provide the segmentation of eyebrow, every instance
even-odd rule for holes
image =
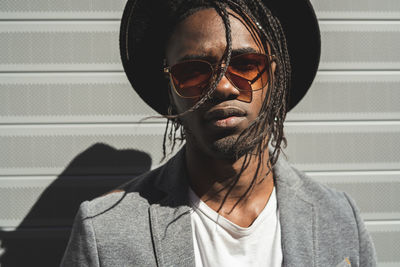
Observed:
[[[188,54],[190,55],[186,55],[181,58],[180,58],[179,62],[190,60],[204,60],[213,63],[218,62],[216,61],[220,60],[213,56],[204,54]],[[233,49],[232,52],[231,57],[232,57],[243,54],[250,53],[258,53],[260,52],[251,47],[242,47],[244,48]]]
[[[260,52],[251,47],[244,47],[246,48],[241,48],[232,50],[232,55],[231,55],[232,57],[243,54],[250,53],[258,53]]]

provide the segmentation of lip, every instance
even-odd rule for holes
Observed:
[[[230,107],[226,107],[220,108],[222,107],[217,108],[213,108],[206,112],[203,118],[207,121],[225,119],[231,117],[244,117],[247,113],[242,109],[235,107],[228,106]]]
[[[205,121],[209,123],[213,126],[219,128],[231,128],[235,127],[241,122],[245,119],[246,112],[242,109],[235,107],[230,107],[232,106],[228,107],[223,107],[213,108],[206,112],[204,116]]]

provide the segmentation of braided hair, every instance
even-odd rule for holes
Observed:
[[[226,63],[211,84],[208,90],[194,106],[180,114],[173,114],[172,109],[166,117],[168,119],[163,140],[163,154],[165,159],[167,154],[166,149],[167,137],[171,146],[170,154],[172,153],[177,142],[182,143],[185,139],[185,131],[181,123],[181,118],[190,112],[197,110],[206,102],[211,99],[217,86],[225,74],[231,58],[232,46],[231,28],[227,9],[232,10],[242,18],[252,31],[258,34],[265,52],[267,55],[269,44],[271,54],[275,56],[276,67],[274,75],[269,67],[269,74],[268,89],[265,98],[258,116],[238,137],[235,143],[236,149],[236,158],[244,157],[244,161],[241,169],[237,176],[227,185],[228,190],[219,209],[221,208],[242,174],[249,164],[253,157],[258,157],[258,165],[251,183],[245,192],[237,201],[232,210],[247,196],[256,183],[263,160],[264,151],[270,142],[273,147],[268,166],[270,173],[272,166],[276,163],[282,148],[287,145],[283,130],[283,125],[286,115],[288,104],[288,91],[290,86],[291,66],[285,36],[280,22],[260,0],[185,0],[178,4],[174,1],[170,1],[171,8],[182,15],[176,17],[175,24],[202,8],[214,8],[221,17],[225,27],[227,45],[226,50],[221,60]]]

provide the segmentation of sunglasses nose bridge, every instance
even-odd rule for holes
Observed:
[[[213,97],[219,99],[230,99],[237,98],[240,94],[240,92],[236,87],[229,77],[229,73],[227,71],[224,76],[222,78],[217,85],[213,94]]]

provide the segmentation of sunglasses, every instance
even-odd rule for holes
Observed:
[[[252,102],[252,92],[263,89],[268,84],[269,80],[270,56],[258,53],[246,53],[232,57],[225,75],[235,88],[239,90],[240,94],[236,99],[246,102]],[[183,98],[197,98],[202,96],[208,89],[220,66],[214,65],[204,60],[187,60],[176,64],[170,67],[165,67],[163,72],[169,75],[171,82],[176,93]]]

